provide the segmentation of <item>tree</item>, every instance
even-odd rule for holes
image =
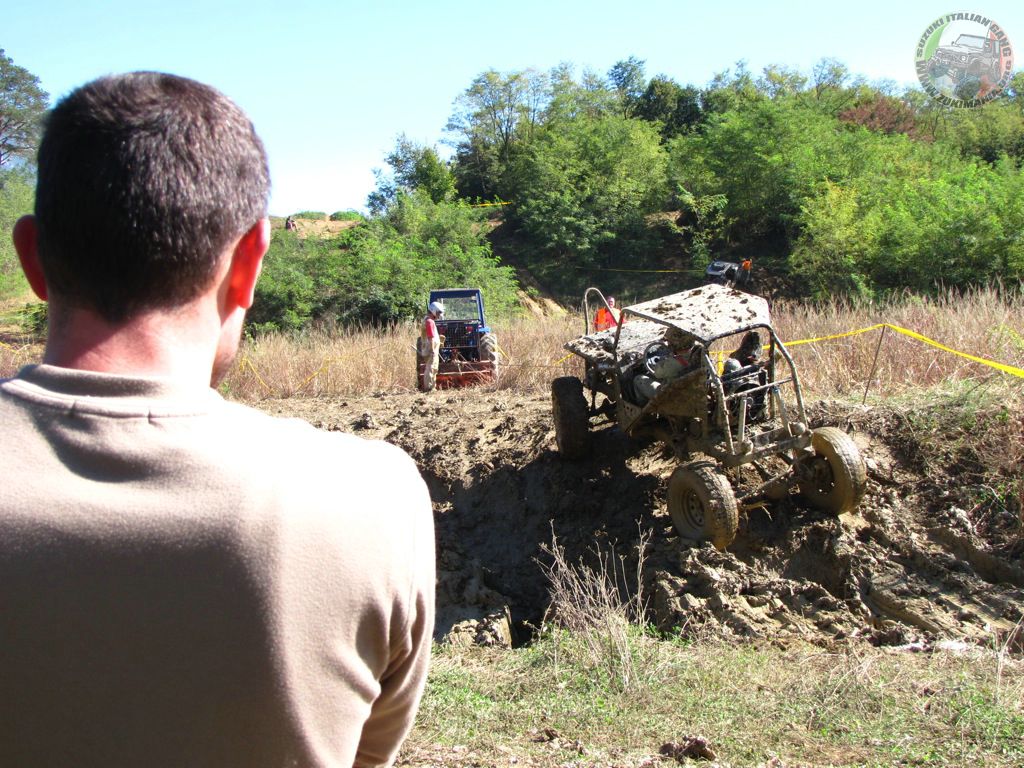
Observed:
[[[644,120],[660,123],[663,138],[667,140],[686,132],[701,120],[701,112],[698,89],[690,87],[683,87],[667,76],[660,75],[652,78],[636,105],[635,116]]]
[[[646,87],[645,66],[645,61],[637,59],[634,55],[627,59],[616,62],[608,72],[608,79],[614,89],[618,92],[622,106],[622,114],[627,117],[632,115]]]
[[[851,81],[850,73],[846,65],[834,58],[827,57],[818,61],[812,68],[812,87],[809,92],[813,97],[813,103],[824,112],[834,115],[847,108],[857,99],[859,88],[864,82],[862,78]]]
[[[18,218],[33,211],[34,181],[29,170],[23,167],[16,167],[7,169],[0,169],[0,232],[5,233],[0,239],[0,300],[27,290],[27,283],[23,277],[19,262],[9,234]]]
[[[368,196],[368,206],[372,214],[381,213],[396,197],[399,192],[410,192],[421,190],[435,203],[453,199],[455,195],[455,181],[446,163],[441,160],[434,148],[416,144],[403,134],[397,138],[395,149],[385,158],[392,171],[390,178],[380,171],[374,170],[377,177],[377,189]]]
[[[256,302],[247,316],[249,330],[302,330],[314,325],[385,325],[418,316],[432,287],[470,285],[484,290],[490,315],[501,316],[514,312],[517,287],[512,268],[501,265],[493,255],[482,221],[483,213],[462,202],[432,202],[422,189],[398,195],[383,214],[328,239],[300,238],[293,232],[275,230],[256,292]]]
[[[1020,161],[1024,156],[1024,117],[1019,106],[1009,99],[1001,98],[989,102],[978,108],[953,110],[937,128],[937,138],[958,148],[965,157],[977,157],[992,165],[1002,156],[1007,155]]]
[[[672,181],[696,196],[724,194],[728,202],[725,213],[731,224],[732,233],[744,239],[795,234],[795,220],[803,202],[823,181],[838,181],[848,177],[851,155],[843,150],[844,137],[836,119],[788,99],[771,100],[762,97],[740,103],[738,107],[710,117],[700,131],[678,137],[670,143],[670,174]]]
[[[532,69],[504,74],[492,69],[478,75],[467,89],[456,101],[456,111],[450,119],[446,129],[463,135],[464,139],[481,138],[496,147],[501,161],[507,162],[523,127],[528,134],[535,126],[546,102],[546,76]]]
[[[538,250],[553,257],[576,256],[579,263],[594,263],[613,254],[622,261],[630,261],[630,250],[647,235],[644,216],[660,209],[668,197],[665,177],[666,155],[654,126],[643,121],[610,115],[596,119],[585,117],[552,125],[537,138],[516,162],[512,179],[515,222]]]
[[[838,118],[844,122],[861,125],[873,131],[888,134],[902,133],[911,136],[915,135],[916,122],[913,110],[901,101],[890,96],[876,95],[875,97],[852,108],[840,112]]]
[[[503,74],[491,69],[477,76],[463,94],[456,99],[454,112],[445,129],[458,135],[456,158],[456,172],[460,193],[466,196],[491,196],[498,193],[501,179],[519,143],[529,139],[539,122],[548,102],[547,75],[531,69]]]
[[[779,65],[769,65],[763,69],[762,77],[758,79],[757,84],[759,89],[773,99],[785,95],[793,95],[804,90],[808,79],[798,71]]]
[[[545,124],[570,121],[580,117],[594,118],[614,113],[618,110],[618,95],[609,89],[606,79],[589,69],[585,69],[579,82],[574,78],[572,64],[562,63],[553,68],[549,74],[550,98],[544,117]]]
[[[37,147],[40,133],[41,120],[48,106],[48,94],[39,87],[39,78],[17,64],[0,49],[0,169],[15,158],[31,159]]]
[[[758,89],[744,59],[735,63],[735,72],[727,70],[715,74],[707,87],[701,93],[701,104],[705,113],[720,114],[739,107],[745,103],[763,98],[763,94]]]

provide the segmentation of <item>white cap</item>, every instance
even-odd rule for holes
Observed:
[[[444,314],[444,306],[439,302],[435,301],[428,304],[428,309],[431,313],[438,314]]]

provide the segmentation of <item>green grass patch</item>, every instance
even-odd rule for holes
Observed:
[[[987,766],[1019,766],[1024,760],[1024,668],[1019,660],[1008,663],[994,651],[981,649],[965,655],[908,653],[854,645],[838,651],[700,642],[686,644],[656,638],[635,628],[629,638],[635,661],[643,666],[636,685],[626,692],[572,649],[572,639],[549,632],[529,647],[512,650],[438,648],[424,703],[410,743],[421,748],[429,744],[462,745],[474,753],[511,755],[543,765],[562,765],[573,752],[592,759],[641,760],[644,755],[657,755],[661,744],[697,734],[707,739],[725,765],[757,765],[777,756],[785,764]]]

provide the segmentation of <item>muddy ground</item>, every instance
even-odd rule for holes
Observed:
[[[453,630],[478,642],[503,642],[501,623],[485,619],[508,611],[520,643],[542,618],[548,602],[547,584],[539,563],[548,561],[543,548],[556,536],[570,561],[592,558],[595,547],[633,557],[642,534],[650,531],[642,577],[652,619],[666,630],[784,641],[788,638],[825,643],[859,635],[879,644],[929,643],[943,640],[989,642],[1010,636],[1024,609],[1024,545],[1019,506],[980,505],[952,467],[927,477],[916,468],[910,428],[895,410],[820,402],[811,405],[812,427],[831,423],[849,431],[867,459],[869,486],[860,508],[837,519],[824,516],[793,497],[741,515],[739,536],[725,553],[678,538],[665,509],[665,484],[678,461],[655,445],[628,440],[613,424],[594,425],[592,459],[567,463],[556,453],[548,395],[525,396],[478,389],[429,394],[392,394],[363,398],[265,401],[259,406],[272,414],[300,417],[323,429],[346,431],[399,444],[415,458],[428,483],[434,504],[438,541],[438,638]]]

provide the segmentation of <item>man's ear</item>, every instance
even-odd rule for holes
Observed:
[[[12,234],[13,242],[23,271],[34,293],[42,300],[47,300],[47,288],[38,253],[38,235],[35,217],[31,215],[27,215],[20,218],[15,224]]]
[[[255,287],[262,267],[262,261],[270,243],[270,220],[264,217],[243,235],[237,243],[232,254],[231,273],[229,279],[229,293],[233,304],[247,311],[253,304]]]

